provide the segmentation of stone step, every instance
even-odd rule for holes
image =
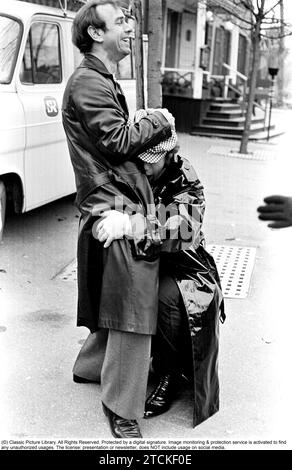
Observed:
[[[241,116],[237,118],[228,118],[230,119],[222,118],[210,118],[208,117],[203,119],[202,127],[203,126],[207,125],[210,126],[219,126],[224,125],[230,127],[240,127],[244,126],[245,120],[246,120],[244,116]],[[252,120],[252,125],[255,124],[260,124],[264,125],[264,120],[263,118],[259,118],[253,117]]]
[[[234,102],[234,99],[232,98],[228,98],[216,97],[218,98],[213,98],[213,100],[211,101],[218,103],[227,103]]]
[[[232,111],[236,110],[240,111],[242,110],[239,104],[233,103],[226,103],[224,102],[220,103],[212,102],[210,105],[209,110],[216,111]]]
[[[223,118],[227,119],[235,117],[240,117],[244,115],[243,111],[241,109],[237,109],[235,110],[222,111],[220,112],[219,110],[213,111],[215,110],[209,110],[206,115],[206,117],[215,118]]]

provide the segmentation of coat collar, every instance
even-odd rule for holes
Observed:
[[[109,77],[113,79],[113,76],[108,70],[102,61],[92,54],[88,53],[86,53],[80,65],[80,67],[87,67],[92,69],[100,73],[105,76]]]
[[[127,117],[129,116],[129,112],[126,100],[120,84],[116,81],[114,77],[108,70],[102,61],[92,54],[87,53],[89,54],[85,54],[84,58],[79,66],[81,68],[89,68],[96,71],[104,76],[110,78],[113,83],[117,92],[119,101]]]

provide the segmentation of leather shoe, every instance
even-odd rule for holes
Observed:
[[[144,418],[149,418],[157,416],[169,410],[173,401],[175,395],[176,389],[176,384],[174,378],[170,375],[165,375],[160,378],[159,383],[147,399],[145,405]]]
[[[139,426],[136,420],[131,420],[123,418],[117,415],[108,408],[106,406],[103,402],[102,404],[103,410],[105,415],[108,419],[112,435],[116,438],[132,439],[135,438],[143,438],[140,431]]]
[[[79,376],[75,374],[73,374],[73,381],[76,383],[99,383],[98,381],[87,379]]]

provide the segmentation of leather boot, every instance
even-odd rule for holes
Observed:
[[[170,408],[174,398],[176,390],[176,382],[174,378],[170,375],[165,375],[160,378],[159,384],[149,396],[146,401],[145,406],[144,418],[149,418],[157,416],[165,412]]]
[[[142,436],[137,421],[123,418],[119,416],[113,412],[102,403],[103,410],[105,415],[108,419],[110,427],[112,434],[115,438],[133,439],[134,438],[142,438]]]

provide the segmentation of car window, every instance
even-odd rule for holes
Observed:
[[[16,62],[18,46],[20,41],[21,29],[20,23],[12,18],[4,16],[0,16],[0,83],[5,84],[10,83],[14,69],[15,62]]]
[[[32,24],[28,37],[25,48],[20,75],[20,79],[22,83],[35,84],[44,84],[61,83],[62,79],[62,74],[60,50],[60,37],[58,25],[50,23],[41,22],[37,22]]]

